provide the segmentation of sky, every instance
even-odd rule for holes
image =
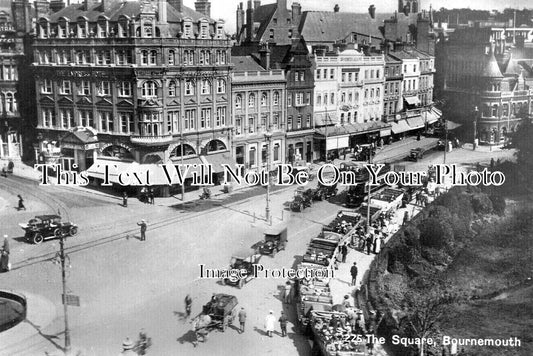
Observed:
[[[324,0],[298,0],[302,7],[302,11],[332,11],[335,4],[340,5],[340,11],[351,12],[367,12],[368,7],[374,3],[377,12],[394,12],[397,8],[397,0],[334,0],[330,1]],[[533,8],[533,1],[529,0],[466,0],[420,0],[421,8],[428,10],[430,3],[434,9],[438,9],[442,7],[449,8],[462,8],[469,7],[472,9],[493,10],[492,9],[502,10],[508,7],[521,9],[525,7],[529,8]],[[246,8],[247,0],[211,0],[211,17],[215,19],[223,18],[226,22],[226,32],[231,33],[235,33],[235,12],[239,3],[243,2],[245,10]],[[184,5],[194,9],[194,0],[184,0]],[[262,0],[261,4],[268,4],[276,2],[276,0]],[[290,9],[292,2],[291,0],[287,0],[287,7]]]

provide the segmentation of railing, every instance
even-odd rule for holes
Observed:
[[[173,136],[169,134],[165,135],[150,136],[138,135],[134,135],[130,136],[130,139],[132,143],[139,144],[159,144],[172,142],[173,138]]]
[[[335,64],[333,63],[341,64],[345,63],[356,64],[360,63],[363,64],[375,63],[377,64],[384,63],[384,56],[363,56],[365,55],[351,57],[345,56],[339,55],[341,56],[337,56],[327,57],[326,56],[320,57],[315,57],[316,63],[322,63]]]
[[[271,76],[275,75],[280,76],[284,78],[284,71],[282,70],[272,70],[266,71],[255,71],[239,72],[235,72],[232,74],[233,78],[252,77],[256,77]]]

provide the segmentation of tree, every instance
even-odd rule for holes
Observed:
[[[533,125],[530,120],[523,120],[522,124],[513,135],[512,139],[517,151],[515,154],[517,159],[518,168],[517,172],[519,181],[524,183],[524,187],[529,193],[533,192],[532,186],[529,177],[533,168],[533,140],[530,139],[533,137]]]
[[[422,286],[414,286],[407,291],[404,298],[405,308],[407,314],[405,318],[408,326],[408,332],[419,339],[431,337],[437,333],[440,323],[453,306],[466,299],[464,293],[445,283],[435,280],[424,282]],[[421,343],[418,348],[420,356],[424,356],[425,352],[424,343]]]

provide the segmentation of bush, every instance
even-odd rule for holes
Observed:
[[[452,259],[445,251],[433,248],[428,247],[424,247],[421,253],[423,258],[424,258],[429,262],[434,265],[447,265],[452,262]]]
[[[416,227],[412,225],[409,225],[404,229],[403,234],[405,238],[405,243],[414,250],[419,251],[420,249],[420,232],[417,227]]]
[[[454,215],[451,220],[451,225],[453,230],[454,240],[457,241],[468,239],[470,239],[474,234],[470,227],[470,220],[464,219],[463,215]]]
[[[403,244],[399,244],[395,246],[392,246],[389,252],[388,259],[388,271],[392,273],[405,274],[405,267],[411,263],[415,260],[415,255],[411,249],[407,246]]]
[[[486,194],[482,193],[479,193],[472,196],[472,206],[475,212],[479,214],[487,214],[492,212],[493,208],[492,203],[490,199]]]
[[[426,219],[419,225],[420,235],[420,240],[422,245],[427,247],[431,247],[439,249],[448,249],[453,248],[454,242],[453,230],[450,223],[439,219],[434,217]]]
[[[501,216],[503,216],[505,212],[506,205],[506,201],[505,200],[502,196],[498,195],[490,195],[489,197],[492,203],[492,205],[494,212],[495,213]]]

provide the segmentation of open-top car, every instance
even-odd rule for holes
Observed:
[[[253,279],[254,275],[254,265],[258,264],[261,257],[261,254],[251,254],[244,251],[237,254],[232,257],[230,263],[229,270],[234,272],[229,276],[222,279],[222,283],[229,285],[236,286],[241,289],[243,285]],[[236,273],[236,271],[241,271],[242,270],[246,271],[246,275],[240,276],[242,275]]]
[[[264,232],[264,240],[259,243],[258,251],[262,254],[275,256],[275,254],[281,250],[285,250],[287,242],[287,226],[282,223],[281,225],[275,226],[268,229]]]
[[[232,325],[237,313],[236,307],[239,302],[235,296],[224,294],[213,294],[212,298],[203,308],[201,315],[209,315],[211,322],[205,327],[209,330],[218,329],[225,331],[229,325]]]
[[[45,240],[62,236],[73,236],[77,234],[78,230],[78,226],[71,222],[61,222],[61,216],[57,215],[39,215],[29,220],[29,222],[25,224],[20,222],[19,225],[25,232],[25,238],[26,240],[35,244],[39,244]]]
[[[324,185],[319,182],[318,186],[313,192],[313,199],[321,201],[322,200],[326,200],[336,195],[338,191],[337,187],[337,183],[333,184],[334,185],[328,186]]]

